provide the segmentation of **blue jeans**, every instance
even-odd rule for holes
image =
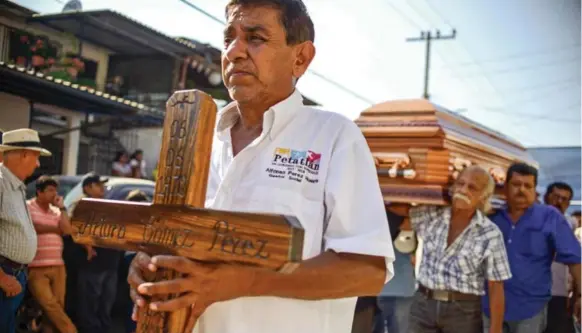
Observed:
[[[408,333],[408,326],[409,318],[413,297],[402,297],[380,296],[377,299],[377,304],[380,311],[376,318],[374,329],[374,333],[385,333],[387,327],[389,333]]]
[[[10,268],[2,266],[0,268],[7,274],[15,276],[22,286],[22,291],[18,295],[11,297],[7,297],[4,292],[0,289],[0,332],[14,333],[16,329],[16,317],[17,311],[21,304],[26,291],[27,281],[27,275],[25,271],[14,271]]]
[[[544,309],[534,316],[525,320],[517,321],[503,322],[503,333],[543,333],[546,327],[547,323],[547,305]],[[485,315],[483,315],[484,331],[485,333],[489,333],[490,323],[489,318]],[[561,332],[555,332],[558,333],[563,333]]]

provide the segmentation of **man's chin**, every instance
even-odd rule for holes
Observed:
[[[231,87],[227,90],[229,91],[229,95],[234,101],[241,102],[248,102],[253,100],[256,96],[257,95],[254,89],[249,88],[251,87],[237,86],[233,86],[235,87]]]

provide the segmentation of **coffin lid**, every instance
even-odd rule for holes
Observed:
[[[412,137],[441,138],[445,141],[449,140],[477,146],[481,149],[487,150],[496,155],[502,155],[513,160],[524,162],[538,168],[537,162],[527,153],[526,148],[517,141],[501,133],[476,122],[470,119],[424,99],[405,99],[384,102],[374,105],[363,111],[355,121],[367,138],[375,137],[379,138]]]

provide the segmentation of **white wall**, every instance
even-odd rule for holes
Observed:
[[[7,131],[22,128],[28,128],[30,119],[30,104],[27,100],[18,96],[0,92],[0,129]]]

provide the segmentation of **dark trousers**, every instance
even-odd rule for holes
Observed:
[[[5,333],[14,333],[16,329],[17,321],[16,322],[17,311],[23,300],[26,291],[27,283],[27,274],[25,270],[15,271],[8,267],[0,266],[0,267],[5,273],[16,277],[22,286],[22,291],[18,295],[11,297],[6,296],[3,290],[0,289],[0,332]]]
[[[117,271],[113,270],[93,271],[85,269],[80,269],[78,273],[77,282],[77,325],[79,332],[86,333],[106,333],[112,327],[112,319],[111,312],[116,299],[117,277]]]
[[[356,305],[355,310],[351,333],[371,333],[374,325],[374,319],[378,311],[376,303],[376,297],[367,296],[365,297],[358,297]]]
[[[547,313],[547,324],[546,328],[545,333],[574,333],[574,326],[573,319],[571,314],[568,310],[568,298],[560,296],[552,296],[548,304]]]
[[[473,301],[456,301],[446,302],[429,299],[419,292],[416,292],[411,309],[409,327],[409,333],[483,333],[483,325],[480,299]]]

